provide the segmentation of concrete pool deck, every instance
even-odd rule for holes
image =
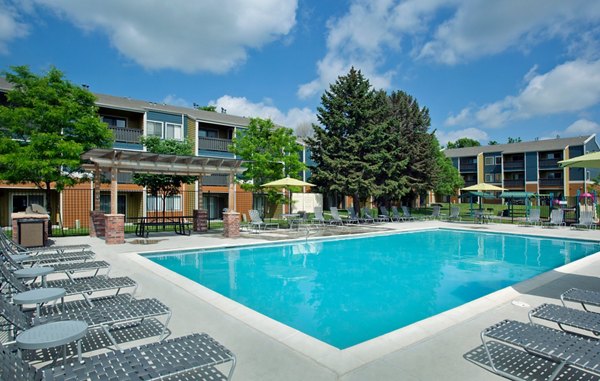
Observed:
[[[526,321],[529,308],[545,302],[558,303],[559,294],[572,287],[600,290],[600,254],[595,254],[435,316],[345,350],[339,350],[266,317],[207,289],[142,257],[137,253],[262,243],[284,238],[286,234],[270,234],[248,235],[235,239],[226,239],[218,234],[183,236],[157,234],[150,238],[159,241],[150,245],[132,244],[137,237],[126,237],[128,244],[108,246],[101,239],[85,237],[55,238],[56,244],[90,243],[98,258],[107,260],[112,265],[111,276],[128,275],[140,283],[137,297],[157,297],[172,309],[173,316],[169,326],[173,337],[195,332],[207,332],[234,352],[238,360],[234,380],[430,380],[497,380],[501,378],[478,367],[463,359],[462,355],[480,344],[479,332],[504,318]],[[437,227],[471,229],[564,238],[586,239],[600,241],[600,231],[577,231],[566,228],[549,229],[502,224],[479,225],[433,221],[382,224],[373,230],[398,231]],[[445,246],[440,241],[440,250]]]

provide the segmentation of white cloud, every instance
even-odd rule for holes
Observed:
[[[547,137],[540,138],[542,139],[553,139],[558,136],[563,137],[588,136],[594,134],[600,134],[600,126],[598,123],[585,119],[578,119],[566,128],[565,130],[559,131],[556,130],[549,133]]]
[[[241,0],[203,1],[173,0],[168,1],[156,0],[77,0],[32,0],[52,9],[86,31],[98,30],[107,35],[113,45],[120,53],[148,69],[173,69],[188,72],[206,71],[223,74],[245,61],[249,50],[259,48],[289,33],[295,23],[297,0],[255,0],[250,2]]]
[[[472,117],[471,112],[471,108],[467,107],[461,110],[458,115],[452,115],[448,117],[444,123],[445,125],[450,126],[454,126],[463,124],[468,123],[469,119]]]
[[[557,37],[564,38],[581,33],[593,21],[600,19],[600,3],[595,1],[577,0],[566,1],[532,0],[525,1],[517,0],[490,1],[486,0],[474,0],[460,3],[452,17],[437,27],[434,38],[422,47],[419,56],[426,57],[445,64],[454,64],[488,55],[496,54],[512,48],[525,50],[536,43]]]
[[[224,95],[215,101],[210,101],[209,103],[216,106],[219,111],[221,107],[227,110],[227,113],[230,114],[248,117],[258,117],[266,119],[271,119],[274,123],[291,128],[294,128],[299,125],[305,123],[318,123],[315,112],[307,108],[293,108],[284,112],[266,102],[253,103],[244,97],[233,97],[228,95]]]
[[[489,137],[486,132],[476,128],[468,128],[464,129],[445,132],[440,130],[436,130],[435,134],[441,145],[446,145],[450,141],[455,141],[461,138],[470,138],[478,141],[483,144],[487,144]]]
[[[10,0],[0,0],[0,54],[8,54],[8,44],[15,39],[27,36],[29,32],[29,27],[21,21],[21,16]]]
[[[473,112],[463,110],[456,116],[451,116],[445,120],[445,125],[465,125],[474,124],[492,128],[501,127],[511,121],[529,119],[534,117],[565,113],[572,113],[587,109],[600,103],[600,60],[590,62],[582,60],[575,60],[560,65],[546,73],[540,74],[535,73],[530,70],[525,77],[528,81],[524,89],[516,95],[508,96],[501,100],[483,106]],[[474,114],[470,118],[464,114]]]
[[[164,103],[170,105],[182,107],[187,107],[187,108],[191,107],[191,106],[190,102],[183,98],[177,96],[173,94],[169,94],[163,99],[162,103]]]

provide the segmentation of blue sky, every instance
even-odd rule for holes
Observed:
[[[86,84],[95,92],[185,106],[214,104],[234,115],[267,117],[292,128],[317,121],[315,113],[324,90],[352,66],[361,70],[375,88],[406,91],[431,110],[432,124],[441,142],[469,136],[485,144],[492,139],[504,144],[508,137],[520,137],[524,140],[584,135],[600,132],[600,1],[592,0],[401,0],[216,0],[101,0],[0,0],[0,70],[13,65],[27,65],[40,74],[53,65],[63,71],[71,82]]]

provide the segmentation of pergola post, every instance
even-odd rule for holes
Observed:
[[[105,237],[105,218],[104,213],[101,209],[100,193],[101,187],[101,179],[102,175],[99,164],[95,164],[94,169],[93,195],[94,199],[94,207],[90,214],[90,237]]]
[[[193,230],[196,232],[208,232],[208,212],[203,207],[203,193],[202,189],[203,185],[203,174],[198,175],[198,188],[197,201],[198,209],[193,210]]]
[[[125,242],[124,235],[124,214],[118,214],[118,183],[117,179],[118,175],[118,170],[116,166],[111,167],[111,192],[110,196],[111,202],[111,213],[106,215],[106,229],[105,234],[106,244],[121,244]]]
[[[228,238],[232,238],[239,237],[240,233],[240,213],[235,212],[235,189],[234,174],[235,173],[231,172],[228,177],[229,181],[228,192],[228,211],[223,214],[223,233],[224,237]]]

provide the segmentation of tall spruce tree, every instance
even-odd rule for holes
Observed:
[[[369,82],[359,70],[352,68],[347,75],[339,77],[321,97],[321,105],[318,109],[317,117],[322,126],[314,126],[316,136],[308,139],[307,143],[311,150],[312,158],[316,165],[312,169],[311,180],[326,191],[352,196],[355,210],[360,210],[360,202],[378,191],[378,172],[384,163],[377,159],[380,140],[376,137],[377,122],[381,120],[381,102],[378,102]]]
[[[430,123],[429,110],[425,107],[421,108],[415,98],[402,91],[396,91],[389,94],[390,108],[390,121],[393,130],[398,131],[399,137],[398,160],[407,160],[405,173],[407,177],[408,185],[411,190],[408,194],[411,199],[434,188],[437,183],[439,175],[439,168],[437,167],[438,147],[434,134],[429,132]]]

